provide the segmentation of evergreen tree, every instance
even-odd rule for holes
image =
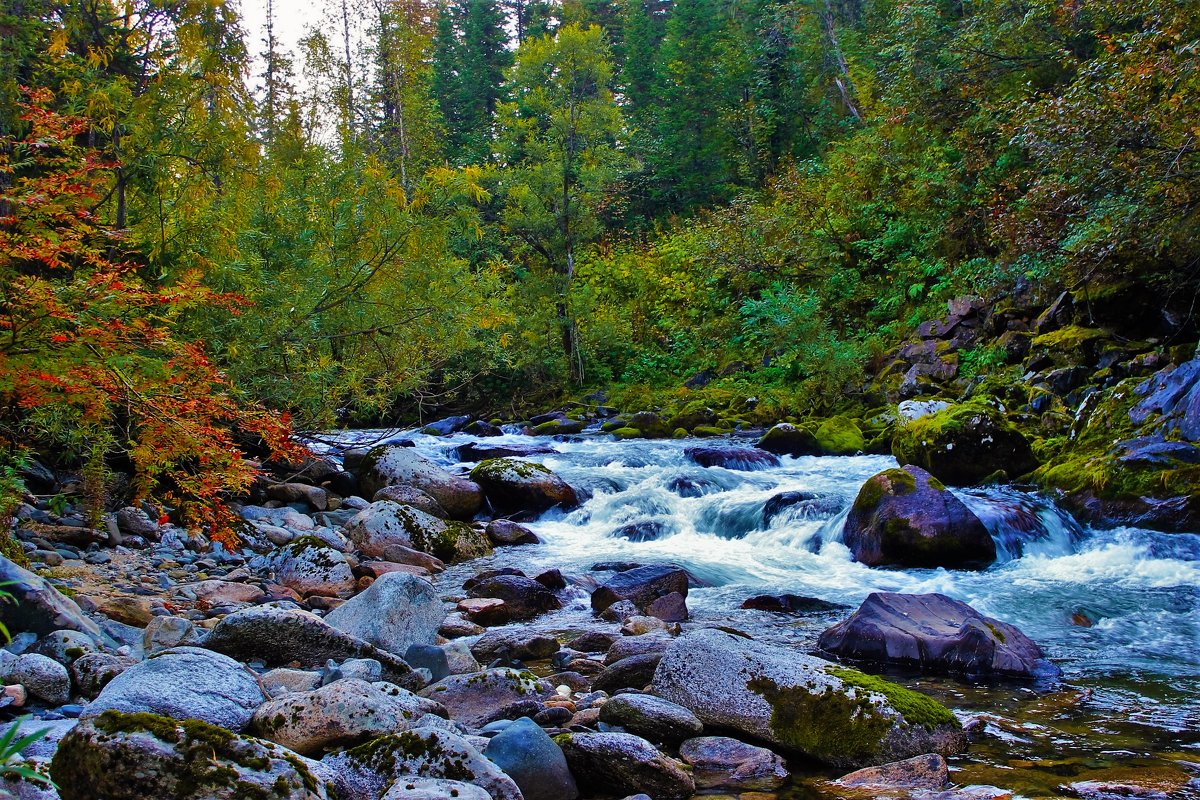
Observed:
[[[457,61],[458,87],[458,105],[461,111],[461,163],[483,163],[491,158],[495,115],[497,106],[502,99],[505,71],[512,62],[512,55],[507,48],[506,17],[498,0],[460,0],[461,38]]]

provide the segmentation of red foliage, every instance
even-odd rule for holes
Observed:
[[[48,437],[37,421],[49,418],[68,421],[73,441],[93,456],[123,454],[134,464],[137,492],[180,507],[187,523],[231,544],[233,516],[223,502],[230,494],[244,491],[257,475],[257,465],[247,459],[236,442],[239,435],[259,437],[278,458],[303,458],[302,449],[292,441],[287,418],[244,401],[200,344],[177,340],[174,323],[185,309],[199,306],[232,309],[243,299],[210,291],[195,272],[167,285],[154,285],[140,278],[138,258],[126,248],[123,234],[101,224],[94,211],[112,184],[115,164],[77,142],[88,127],[87,120],[54,112],[47,91],[27,92],[22,114],[30,133],[0,149],[0,438]]]

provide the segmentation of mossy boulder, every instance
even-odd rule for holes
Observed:
[[[921,467],[946,484],[958,486],[976,485],[987,477],[1002,473],[1011,480],[1031,472],[1039,465],[1027,438],[998,410],[978,401],[949,406],[943,410],[897,426],[892,441],[892,454],[902,464],[911,464]]]
[[[567,418],[552,419],[537,425],[531,429],[531,434],[539,436],[572,435],[582,433],[586,427],[586,422]]]
[[[672,437],[674,427],[670,425],[658,413],[647,411],[642,411],[634,414],[630,417],[628,426],[639,430],[644,438],[660,438],[664,439]]]
[[[682,428],[688,431],[692,431],[699,426],[712,426],[718,421],[718,415],[713,409],[708,407],[700,400],[687,405],[677,414],[671,418],[667,424],[674,429]]]
[[[492,550],[485,534],[462,522],[441,519],[412,506],[384,500],[375,502],[349,520],[343,529],[345,534],[362,553],[373,558],[403,561],[397,554],[402,548],[412,548],[435,556],[442,561],[458,563],[489,554]]]
[[[844,416],[834,416],[822,422],[815,432],[815,439],[822,454],[840,456],[853,455],[864,450],[866,443],[863,434],[855,422]]]
[[[774,426],[768,430],[758,442],[756,446],[760,449],[780,455],[801,456],[818,454],[821,450],[816,438],[812,432],[803,427],[788,423],[782,423]]]
[[[771,645],[716,630],[700,630],[679,638],[666,650],[653,677],[653,694],[691,710],[705,725],[746,734],[792,752],[842,768],[857,768],[933,752],[949,755],[961,751],[967,742],[953,713],[929,697],[884,680],[841,667],[803,653],[797,649]]]
[[[504,668],[497,668],[472,673],[449,676],[419,692],[421,696],[438,702],[449,711],[451,719],[472,727],[480,727],[494,720],[504,709],[526,701],[543,699],[553,693],[551,686],[528,672]]]
[[[142,800],[146,798],[172,798],[176,800],[328,800],[327,772],[285,748],[195,720],[182,721],[147,713],[125,713],[109,710],[94,719],[83,720],[63,738],[49,768],[63,800]]]
[[[710,438],[723,436],[727,434],[729,430],[713,425],[700,425],[691,430],[692,435],[701,438]]]
[[[349,594],[355,587],[355,578],[346,556],[323,540],[313,536],[303,536],[279,549],[271,558],[271,567],[279,583],[292,589],[301,595],[335,596]]]
[[[419,727],[412,730],[380,737],[357,747],[326,756],[322,761],[336,776],[337,795],[341,798],[379,798],[402,777],[414,777],[444,779],[472,784],[481,788],[494,800],[522,800],[522,795],[515,782],[498,767],[487,759],[466,739],[454,733],[434,727]],[[404,793],[387,796],[403,797]]]
[[[843,540],[857,561],[872,566],[937,567],[982,569],[994,562],[996,557],[995,543],[980,519],[934,477],[919,467],[908,465],[902,468],[887,470],[872,477],[861,488],[843,527]]]
[[[1102,347],[1112,336],[1105,330],[1072,325],[1033,338],[1030,344],[1030,350],[1035,353],[1044,352],[1058,366],[1093,365]]]
[[[625,440],[641,438],[646,438],[640,429],[626,425],[624,426],[615,428],[610,431],[615,438],[619,440]]]
[[[471,471],[471,478],[481,486],[493,507],[502,512],[523,512],[538,513],[554,507],[572,508],[578,504],[578,499],[574,490],[556,474],[541,464],[509,458],[484,460]]]
[[[432,496],[452,519],[469,520],[482,507],[483,493],[479,486],[459,476],[455,475],[416,452],[413,448],[396,445],[383,445],[368,451],[357,468],[360,482],[360,489],[364,496],[372,497],[383,487],[400,484],[411,485]]]

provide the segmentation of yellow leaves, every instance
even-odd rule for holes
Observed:
[[[67,55],[68,32],[64,29],[60,28],[51,33],[48,49],[48,53],[54,57],[61,57]]]

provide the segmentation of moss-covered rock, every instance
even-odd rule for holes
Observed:
[[[143,800],[147,798],[172,798],[176,800],[327,800],[326,772],[285,748],[194,720],[181,721],[146,713],[123,713],[109,710],[94,719],[81,721],[61,742],[49,769],[63,800]]]
[[[631,415],[628,426],[639,430],[644,438],[671,438],[674,429],[657,412],[643,411]]]
[[[908,465],[901,469],[890,469],[873,476],[861,488],[843,527],[843,540],[857,561],[873,566],[892,565],[912,567],[984,568],[994,562],[996,557],[995,543],[981,521],[934,477],[918,467]]]
[[[375,502],[347,522],[343,532],[365,554],[374,558],[389,559],[389,553],[396,548],[414,548],[433,555],[444,561],[458,563],[489,554],[491,550],[486,535],[466,523],[438,518],[415,507],[384,500]]]
[[[541,464],[515,459],[503,458],[483,461],[472,470],[470,478],[483,487],[488,499],[496,509],[507,512],[518,511],[538,513],[553,507],[571,508],[578,504],[578,499],[574,490],[556,474]]]
[[[862,451],[866,447],[866,442],[861,431],[855,422],[843,416],[834,416],[822,422],[815,432],[815,439],[822,454],[840,456],[853,455]]]
[[[959,486],[976,484],[986,477],[1003,470],[1010,480],[1026,474],[1037,467],[1038,463],[1026,438],[1000,411],[981,402],[971,402],[951,406],[939,412],[897,426],[892,443],[892,453],[901,464],[911,464],[921,467],[945,483]]]
[[[817,454],[821,451],[820,446],[812,432],[803,427],[787,423],[781,423],[770,428],[757,443],[757,448],[780,455],[800,456]]]
[[[610,431],[617,440],[625,440],[641,438],[645,438],[641,430],[634,427],[625,426],[617,428]]]
[[[413,448],[396,445],[383,445],[368,451],[357,468],[363,496],[372,497],[385,486],[401,484],[411,485],[432,496],[451,518],[469,520],[482,506],[483,494],[478,485],[451,473],[418,453]]]
[[[701,630],[679,638],[666,650],[653,678],[654,694],[691,710],[706,725],[737,731],[841,768],[876,764],[929,752],[955,753],[966,745],[955,715],[930,698],[883,680],[847,670],[789,648],[770,645],[716,630]]]
[[[692,431],[692,435],[701,438],[710,438],[723,436],[727,434],[728,430],[716,426],[706,425],[701,425],[695,427]]]
[[[674,429],[682,428],[688,431],[692,431],[698,426],[715,424],[718,418],[717,413],[702,401],[694,401],[687,405],[677,414],[671,418],[667,424]]]
[[[553,419],[535,426],[532,430],[532,434],[540,436],[569,435],[581,433],[586,427],[586,422],[581,420],[565,419]]]

